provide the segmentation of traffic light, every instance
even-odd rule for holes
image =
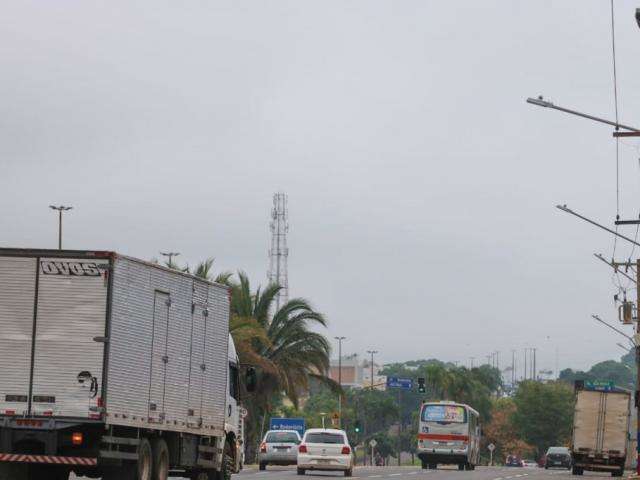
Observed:
[[[418,392],[421,393],[426,393],[426,391],[425,378],[418,378]]]
[[[354,430],[356,434],[360,433],[361,429],[361,424],[360,420],[355,420],[354,425]]]

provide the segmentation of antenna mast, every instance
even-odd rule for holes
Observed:
[[[278,311],[282,306],[288,302],[289,295],[288,286],[288,258],[287,235],[289,227],[288,222],[288,199],[286,193],[274,193],[273,200],[272,219],[270,224],[270,228],[272,233],[269,255],[270,259],[268,275],[268,279],[270,283],[275,283],[281,286],[282,288],[275,300],[275,311]]]

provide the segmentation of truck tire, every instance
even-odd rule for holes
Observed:
[[[137,475],[137,480],[153,480],[152,473],[153,475],[153,450],[151,444],[147,438],[141,438],[138,446]]]
[[[624,472],[624,470],[622,467],[621,469],[614,471],[611,472],[612,477],[619,477],[623,476]]]
[[[160,437],[152,441],[152,462],[153,460],[152,476],[153,480],[167,480],[169,475],[169,450],[166,441]]]
[[[458,470],[461,471],[465,470],[465,464],[458,464]]]
[[[583,470],[581,467],[577,467],[575,465],[572,469],[572,474],[575,475],[581,475],[583,474]]]
[[[353,469],[351,468],[349,469],[344,471],[344,477],[352,477],[353,475]]]
[[[306,471],[305,469],[301,468],[297,468],[297,475],[305,475]]]
[[[262,471],[266,470],[266,466],[268,465],[264,462],[260,462],[259,465],[259,470]]]

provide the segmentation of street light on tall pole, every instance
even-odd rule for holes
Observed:
[[[341,422],[342,416],[342,341],[347,339],[343,336],[336,336],[335,339],[338,340],[338,352],[339,356],[338,361],[338,382],[340,387],[338,407],[338,415],[339,417],[338,422],[340,429],[342,424]]]
[[[58,249],[61,250],[62,248],[62,213],[72,209],[74,207],[70,206],[66,206],[62,205],[57,206],[53,205],[48,206],[53,210],[58,211],[59,216],[58,241]]]
[[[174,265],[173,261],[173,257],[180,255],[180,253],[178,252],[160,252],[161,255],[166,257],[168,258],[167,265],[172,266]]]
[[[373,390],[374,386],[374,355],[380,352],[376,350],[367,350],[367,353],[370,354],[371,358],[371,362],[370,366],[371,372],[371,390]]]

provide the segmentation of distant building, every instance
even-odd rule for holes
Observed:
[[[341,382],[343,387],[350,388],[367,388],[371,386],[371,366],[369,360],[360,361],[358,354],[351,354],[353,355],[343,356],[341,362],[337,359],[331,360],[330,365],[329,377],[338,383],[340,379],[340,366],[341,368]],[[374,363],[373,370],[373,380],[374,388],[381,390],[386,390],[386,376],[379,375],[383,367]]]

